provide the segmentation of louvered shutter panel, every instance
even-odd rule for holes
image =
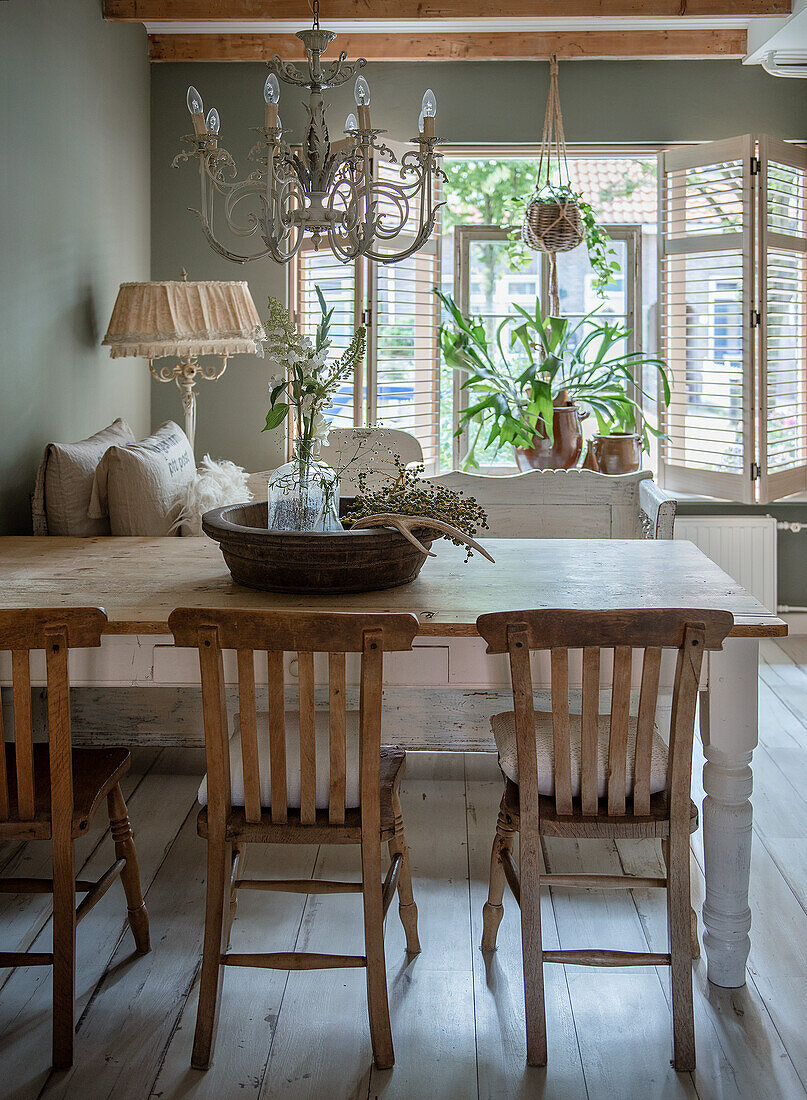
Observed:
[[[361,268],[359,262],[343,263],[337,259],[324,242],[316,252],[311,242],[306,241],[296,259],[293,271],[293,314],[298,327],[312,340],[321,317],[321,312],[316,290],[317,285],[321,288],[328,306],[334,309],[330,332],[332,355],[337,356],[345,350],[362,320]],[[363,424],[362,393],[364,387],[363,368],[362,377],[351,379],[343,384],[326,414],[335,427],[350,427]]]
[[[438,464],[440,433],[440,393],[439,302],[433,289],[440,284],[440,230],[438,225],[425,246],[402,261],[388,264],[370,261],[368,276],[368,300],[372,304],[368,361],[367,422],[411,432],[421,444],[427,473],[435,472]],[[380,161],[376,166],[377,178],[401,182],[401,158],[412,146],[388,141],[387,145],[395,154],[397,162]],[[419,204],[412,202],[404,231],[390,242],[389,251],[398,253],[413,239],[419,216]]]
[[[753,469],[755,433],[755,330],[751,327],[754,304],[754,137],[748,136],[666,151],[659,155],[659,246],[660,356],[668,361],[672,374],[673,399],[661,422],[668,437],[660,447],[659,473],[661,484],[681,490],[748,502],[754,499]]]
[[[760,500],[766,501],[807,490],[807,150],[761,136],[759,153],[760,301],[760,344],[762,356],[760,390],[760,447],[761,460]]]

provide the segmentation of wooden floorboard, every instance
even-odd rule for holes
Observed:
[[[586,1096],[585,1080],[564,966],[547,967],[545,976],[548,1040],[551,1057],[545,1070],[526,1066],[525,1022],[519,911],[513,896],[506,892],[504,900],[505,912],[498,934],[496,953],[486,957],[481,951],[482,907],[487,897],[490,852],[502,791],[502,779],[493,756],[470,756],[466,757],[468,844],[469,848],[471,917],[479,1095],[487,1100],[503,1097],[525,1100],[539,1096],[547,1100]],[[542,931],[545,948],[556,949],[560,947],[549,889],[543,891]]]
[[[807,638],[761,643],[760,744],[755,756],[752,940],[748,985],[742,990],[720,990],[707,983],[705,958],[694,963],[697,1065],[694,1075],[676,1075],[670,1066],[671,1026],[667,968],[618,970],[547,966],[549,1060],[545,1071],[526,1068],[518,910],[507,893],[497,952],[486,959],[480,950],[481,914],[501,784],[493,755],[410,754],[402,795],[420,915],[421,956],[407,960],[395,901],[387,919],[386,943],[396,1068],[382,1073],[372,1068],[363,971],[293,973],[240,969],[226,972],[216,1057],[207,1074],[189,1069],[203,922],[204,843],[196,837],[194,799],[202,762],[195,749],[138,753],[127,788],[152,926],[153,953],[134,958],[119,885],[114,886],[79,929],[77,1064],[66,1074],[49,1071],[51,973],[35,968],[13,970],[0,991],[0,1098],[51,1100],[260,1097],[264,1100],[483,1098],[493,1100],[694,1097],[704,1100],[807,1098],[807,719]],[[361,900],[355,895],[310,896],[246,891],[242,895],[230,943],[238,950],[362,951]],[[624,949],[665,951],[667,914],[660,891],[602,892],[552,889],[542,899],[546,947],[617,946]],[[551,842],[546,844],[547,869],[655,873],[660,853],[653,842]],[[249,874],[356,878],[359,852],[345,848],[252,848]],[[49,901],[41,896],[21,900],[0,894],[0,941],[47,950],[50,938]],[[0,847],[0,873],[48,873],[44,845]],[[88,876],[108,864],[110,846],[102,816],[79,850]],[[699,910],[704,893],[700,833],[693,837],[693,902]],[[702,752],[696,745],[692,797],[702,800]]]

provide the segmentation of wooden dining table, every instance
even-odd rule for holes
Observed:
[[[462,724],[476,722],[479,697],[492,704],[506,686],[483,649],[475,627],[476,617],[486,612],[532,608],[582,609],[709,608],[732,611],[736,624],[721,653],[710,653],[701,696],[700,728],[705,758],[702,816],[706,888],[703,916],[709,980],[723,987],[743,986],[751,920],[748,903],[752,826],[752,755],[757,743],[757,674],[759,638],[785,636],[787,627],[692,544],[684,541],[644,540],[489,539],[483,542],[496,561],[492,564],[477,554],[466,564],[463,550],[442,541],[415,581],[395,589],[336,596],[265,593],[234,584],[216,544],[205,538],[102,538],[0,537],[0,607],[102,606],[107,613],[107,657],[78,675],[79,683],[133,688],[194,682],[172,658],[167,616],[177,606],[291,610],[406,611],[418,615],[420,626],[412,672],[398,672],[396,706],[400,725],[407,722],[407,699],[417,710],[419,723],[428,723],[430,691],[453,697],[451,722],[441,721],[428,746],[448,749],[469,748]],[[7,683],[7,669],[0,661],[0,682]]]

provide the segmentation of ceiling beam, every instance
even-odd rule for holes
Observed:
[[[475,19],[488,17],[505,18],[558,18],[558,0],[475,0],[471,16],[467,0],[352,0],[328,0],[323,16],[323,26],[330,20],[360,20],[452,18]],[[104,15],[107,20],[155,22],[298,19],[302,25],[309,25],[311,17],[307,0],[104,0]],[[640,17],[742,17],[791,15],[791,0],[569,0],[561,13],[567,18]]]
[[[509,33],[421,34],[348,33],[340,35],[338,45],[352,57],[363,57],[370,61],[518,60],[546,59],[554,52],[561,59],[619,58],[624,59],[739,58],[746,54],[746,32],[742,30],[660,30],[656,31],[598,31],[574,33]],[[304,58],[301,41],[291,34],[157,34],[149,35],[149,58],[156,62],[223,61],[267,61],[277,54],[287,59]]]

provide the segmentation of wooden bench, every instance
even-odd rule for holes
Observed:
[[[455,471],[429,478],[433,482],[474,497],[489,515],[489,537],[536,538],[605,538],[628,539],[639,538],[672,539],[678,501],[657,487],[649,470],[625,475],[611,476],[584,470],[547,470],[500,476],[474,474]]]

